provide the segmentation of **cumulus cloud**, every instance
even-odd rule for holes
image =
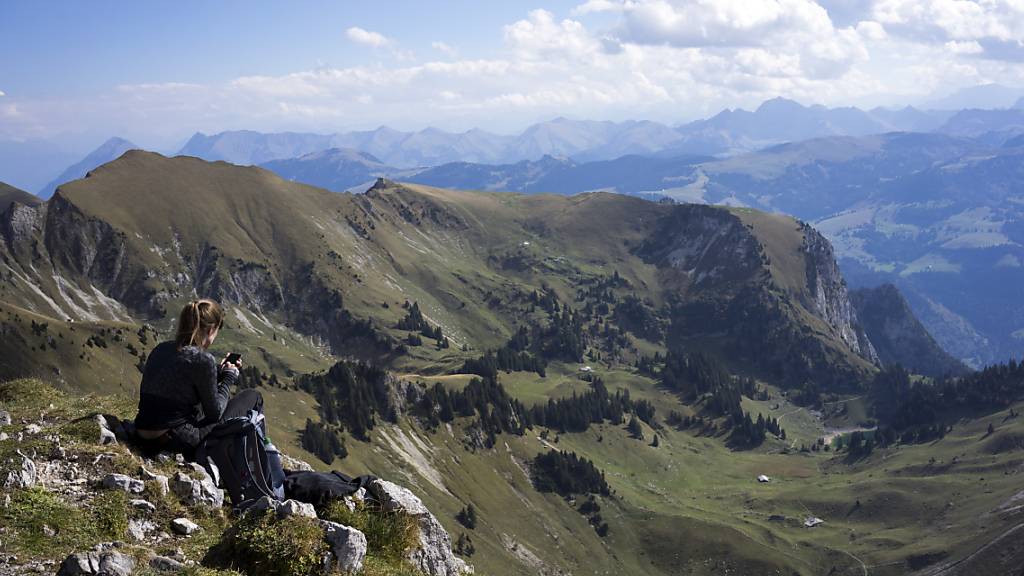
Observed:
[[[955,40],[964,41],[990,39],[1007,42],[1021,40],[1024,36],[1024,3],[1017,0],[878,0],[873,7],[874,18],[884,24],[898,27],[906,34],[925,40]]]
[[[446,56],[450,57],[454,57],[458,56],[458,51],[453,47],[444,42],[440,41],[435,41],[431,43],[431,47],[435,50]]]
[[[94,102],[24,102],[10,96],[4,99],[23,120],[1,123],[0,132],[47,124],[53,133],[86,117],[103,123],[106,133],[120,133],[117,122],[177,134],[184,130],[216,131],[230,129],[331,131],[388,124],[402,129],[434,125],[451,129],[478,127],[512,132],[531,122],[563,114],[600,119],[648,118],[674,124],[734,107],[753,108],[766,99],[781,95],[806,103],[834,105],[900,104],[926,99],[932,92],[985,82],[1024,85],[1023,48],[1014,38],[1021,38],[1009,0],[984,0],[981,13],[957,0],[821,0],[821,4],[806,0],[583,0],[573,11],[533,10],[499,28],[486,59],[459,51],[443,41],[424,42],[419,57],[396,39],[354,26],[345,31],[350,41],[378,49],[384,60],[345,67],[323,66],[281,74],[253,74],[208,84],[158,83],[119,86]]]
[[[388,46],[392,42],[387,37],[377,32],[369,31],[359,27],[351,27],[346,30],[346,37],[353,42],[377,48]]]

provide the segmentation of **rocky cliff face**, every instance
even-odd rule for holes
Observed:
[[[734,290],[762,270],[761,247],[756,238],[745,228],[740,220],[722,209],[699,205],[687,205],[677,207],[661,221],[657,230],[639,250],[639,254],[650,262],[676,270],[683,276],[686,290]]]
[[[678,279],[669,345],[724,350],[731,358],[741,359],[764,377],[792,385],[811,380],[827,387],[853,388],[878,360],[870,340],[860,327],[829,242],[809,226],[787,218],[752,219],[721,208],[691,205],[676,206],[637,251],[646,261],[673,271]],[[798,247],[779,257],[779,249],[770,242]],[[808,315],[822,324],[820,328],[810,329]],[[770,254],[775,254],[781,262],[773,262]],[[819,337],[811,336],[816,329]]]
[[[843,342],[859,355],[873,363],[878,363],[879,357],[870,339],[859,323],[856,309],[851,303],[846,283],[837,265],[832,247],[828,240],[817,231],[808,225],[803,225],[804,240],[802,250],[806,259],[807,290],[809,295],[808,307],[833,328]]]

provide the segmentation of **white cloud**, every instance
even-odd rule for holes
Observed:
[[[984,48],[976,41],[972,40],[970,41],[949,41],[944,44],[946,49],[955,54],[979,54],[984,52]]]
[[[458,56],[458,51],[453,47],[441,41],[435,41],[431,43],[431,47],[435,50],[449,57],[454,57]]]
[[[865,20],[857,23],[856,28],[857,33],[868,40],[877,41],[886,39],[887,35],[885,29],[880,23],[873,21]]]
[[[572,12],[576,15],[582,15],[599,12],[614,12],[622,10],[624,6],[623,2],[610,0],[588,0],[584,3],[574,8]]]
[[[596,38],[589,33],[579,21],[567,19],[557,23],[552,13],[542,9],[530,11],[528,18],[504,27],[504,37],[506,42],[518,57],[529,60],[536,60],[557,57],[576,58],[592,54],[600,48],[600,44]]]
[[[353,42],[377,48],[387,46],[391,43],[390,39],[377,32],[369,31],[359,27],[351,27],[346,30],[346,37]]]
[[[3,91],[0,91],[0,97],[2,97],[6,95]]]
[[[971,40],[990,39],[1009,42],[1024,39],[1024,2],[1016,0],[878,0],[873,8],[874,18],[883,23],[901,27],[905,33],[920,39],[927,40],[937,36],[944,40]]]
[[[381,50],[361,64],[343,67],[323,66],[281,74],[253,74],[209,84],[157,83],[118,86],[95,100],[32,102],[6,96],[0,133],[56,133],[87,118],[106,134],[131,132],[141,126],[180,138],[181,131],[234,129],[331,131],[387,125],[405,129],[434,125],[450,129],[481,128],[513,132],[534,121],[564,114],[597,119],[652,119],[675,124],[739,105],[748,109],[778,95],[808,103],[847,105],[855,103],[902,104],[962,86],[995,81],[1011,86],[1024,84],[1024,67],[1012,59],[1015,41],[998,40],[1006,28],[1016,30],[1008,1],[984,0],[980,16],[952,0],[920,1],[878,0],[872,8],[857,0],[830,0],[829,5],[847,7],[846,25],[836,25],[827,9],[809,0],[588,0],[568,15],[537,9],[502,27],[488,59],[458,52],[440,40],[425,45],[420,59],[397,40],[356,27],[345,31],[350,40]],[[965,21],[954,27],[942,6],[950,4]],[[993,43],[1003,47],[1005,58],[992,57]]]

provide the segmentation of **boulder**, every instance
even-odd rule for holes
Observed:
[[[409,551],[406,556],[414,566],[429,576],[455,576],[472,573],[474,569],[464,561],[454,555],[451,549],[451,538],[440,523],[419,498],[406,488],[382,479],[376,479],[368,486],[368,491],[381,505],[385,511],[401,511],[414,518],[419,528],[419,546]]]
[[[36,484],[37,476],[35,463],[25,455],[19,451],[16,453],[23,459],[20,467],[8,473],[8,475],[4,483],[4,487],[8,489],[20,489],[29,488]]]
[[[0,426],[11,425],[12,421],[11,417],[9,412],[5,411],[0,411]]]
[[[262,512],[268,510],[272,510],[276,511],[281,504],[281,502],[268,496],[263,496],[245,508],[245,513],[254,512]]]
[[[143,499],[132,499],[129,503],[134,509],[140,510],[146,513],[154,513],[156,510],[156,506],[148,501]]]
[[[139,494],[143,492],[145,488],[144,481],[132,478],[123,474],[112,473],[103,478],[102,484],[104,488],[113,489],[118,489],[130,493]]]
[[[186,518],[177,518],[171,522],[173,531],[179,534],[188,536],[202,529],[198,524]]]
[[[224,492],[215,485],[209,475],[197,465],[198,470],[201,474],[200,479],[196,480],[184,473],[178,471],[170,483],[170,488],[181,500],[186,506],[203,506],[213,508],[220,508],[224,502]]]
[[[106,418],[100,414],[96,414],[95,420],[99,428],[99,436],[98,441],[99,445],[117,444],[117,439],[115,433],[111,429]]]
[[[360,571],[367,552],[367,541],[365,535],[357,529],[333,522],[321,520],[320,524],[324,529],[324,536],[331,549],[331,556],[327,559],[326,572],[331,573],[335,571],[343,573],[355,573]]]
[[[135,562],[131,557],[116,551],[91,551],[73,554],[67,557],[60,566],[57,576],[99,575],[109,576],[130,576],[135,568]]]
[[[159,572],[178,572],[185,569],[185,565],[177,560],[164,556],[155,556],[149,560],[149,567],[153,570]]]
[[[161,496],[166,496],[169,492],[169,480],[167,476],[151,472],[142,466],[141,471],[143,479],[149,481],[155,481],[157,485],[157,489]]]
[[[311,472],[315,470],[311,465],[304,461],[288,456],[283,453],[279,453],[279,454],[283,470],[296,471],[306,471]]]
[[[155,531],[158,526],[149,520],[131,519],[128,524],[128,534],[134,539],[140,541],[145,539],[149,533]]]
[[[308,503],[301,502],[290,499],[283,502],[277,507],[276,512],[278,518],[285,518],[291,516],[302,516],[312,518],[317,518],[317,514],[313,505]]]

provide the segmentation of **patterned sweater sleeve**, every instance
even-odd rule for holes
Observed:
[[[207,353],[202,355],[198,366],[196,386],[203,410],[204,418],[200,425],[205,425],[215,423],[220,420],[229,399],[229,386],[237,380],[238,370],[218,370],[215,359]]]

